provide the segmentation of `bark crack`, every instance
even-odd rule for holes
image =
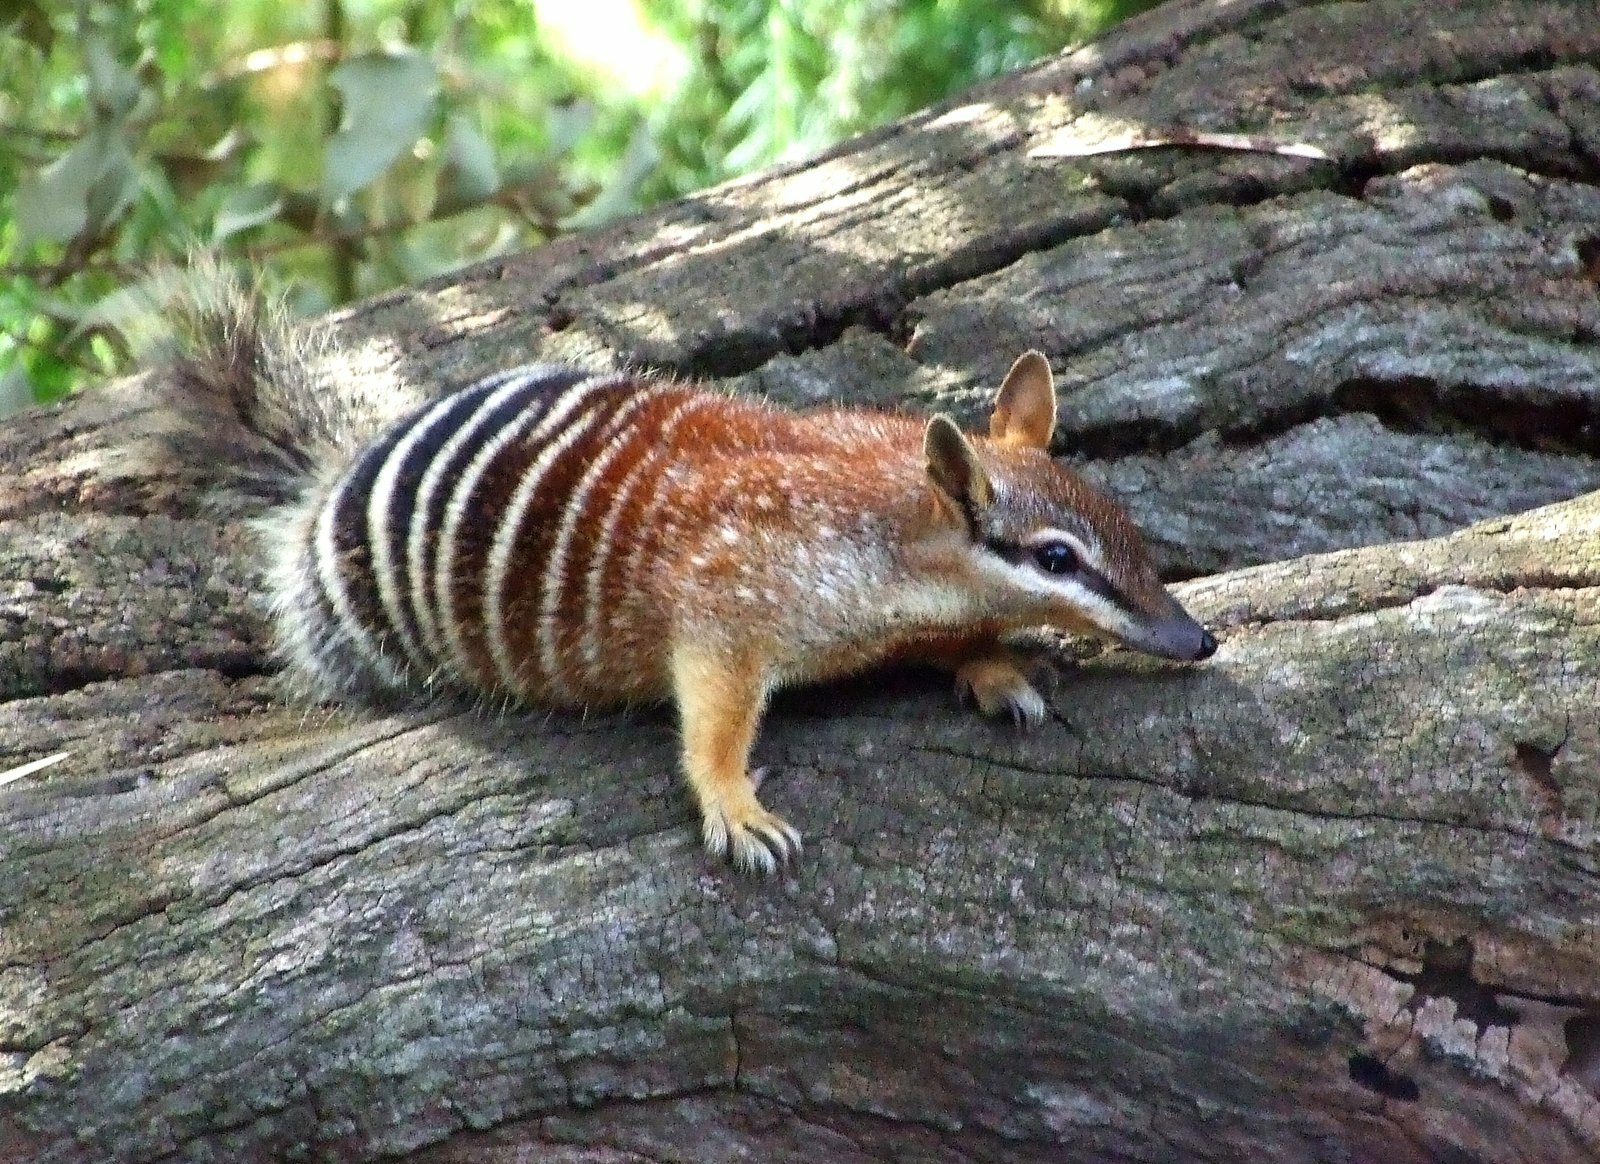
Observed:
[[[1507,400],[1504,390],[1492,385],[1466,382],[1446,384],[1420,376],[1359,376],[1343,380],[1311,398],[1286,407],[1264,408],[1247,423],[1226,425],[1198,415],[1181,423],[1146,417],[1074,430],[1069,437],[1073,454],[1091,460],[1175,453],[1203,435],[1211,435],[1222,448],[1248,448],[1320,420],[1334,420],[1351,415],[1370,415],[1388,431],[1406,434],[1468,435],[1492,447],[1547,453],[1600,457],[1600,398],[1574,397],[1540,400]],[[1341,309],[1344,303],[1320,304],[1324,311]]]
[[[1414,1014],[1430,997],[1450,1000],[1458,1017],[1472,1021],[1480,1036],[1491,1026],[1511,1027],[1522,1021],[1522,1016],[1505,1004],[1505,1000],[1534,1002],[1558,1008],[1585,1011],[1600,1005],[1600,993],[1583,995],[1543,992],[1487,981],[1474,974],[1475,945],[1469,937],[1459,936],[1447,941],[1429,937],[1424,940],[1420,970],[1404,971],[1390,964],[1346,952],[1330,951],[1413,988],[1414,995],[1405,1003],[1402,1014]],[[1396,1023],[1403,1017],[1397,1014],[1388,1021]]]
[[[918,744],[910,750],[1037,775],[1087,782],[1112,781],[1159,790],[1192,803],[1206,802],[1321,821],[1348,823],[1376,822],[1473,833],[1548,844],[1557,848],[1589,856],[1592,847],[1547,835],[1543,832],[1518,829],[1499,824],[1490,824],[1418,814],[1393,813],[1375,810],[1345,811],[1244,796],[1208,789],[1198,792],[1187,789],[1179,778],[1170,782],[1125,771],[1100,774],[1071,773],[1052,768],[1029,765],[1009,756],[1003,759],[940,745]],[[1054,812],[1052,808],[1036,809],[1021,803],[1008,806],[1015,812]]]
[[[1558,574],[1553,571],[1546,574],[1524,574],[1500,582],[1480,576],[1463,579],[1444,579],[1423,583],[1399,593],[1363,593],[1346,609],[1313,609],[1292,612],[1274,611],[1268,615],[1245,614],[1230,618],[1221,624],[1231,629],[1260,629],[1276,625],[1335,624],[1368,615],[1406,608],[1443,591],[1464,591],[1501,598],[1509,598],[1517,595],[1559,592],[1585,592],[1600,587],[1600,574],[1594,577],[1581,573],[1575,576]]]
[[[38,755],[57,737],[91,758],[0,799],[0,1044],[49,1045],[0,1054],[0,1160],[397,1157],[438,1158],[689,1159],[711,1152],[773,1161],[888,1155],[984,1160],[1165,1158],[1589,1160],[1600,1141],[1600,998],[1594,994],[1595,679],[1600,587],[1589,501],[1426,540],[1501,509],[1545,504],[1600,464],[1596,28],[1561,0],[1176,1],[1102,45],[961,96],[961,116],[930,114],[837,148],[826,167],[796,166],[349,313],[340,325],[364,350],[329,381],[354,395],[448,384],[511,359],[633,359],[683,371],[761,369],[758,386],[785,400],[931,403],[971,420],[994,363],[1025,343],[1063,362],[1063,429],[1094,426],[1086,452],[1155,448],[1175,455],[1093,467],[1172,557],[1221,576],[1182,593],[1201,618],[1240,626],[1210,673],[1090,663],[1078,693],[1061,684],[1046,731],[1023,741],[948,719],[924,682],[827,690],[780,707],[762,732],[813,839],[795,876],[757,887],[706,870],[671,762],[671,718],[464,715],[435,708],[301,719],[266,702],[264,628],[212,512],[182,526],[215,465],[107,456],[146,446],[160,419],[91,395],[0,428],[0,508],[51,498],[69,512],[12,528],[17,586],[0,613],[4,681],[73,692],[6,705],[0,753]],[[1091,105],[1130,125],[1261,132],[1330,149],[1334,162],[1171,149],[1060,163],[1023,159],[1027,146]],[[1324,954],[1353,948],[1398,974]]]

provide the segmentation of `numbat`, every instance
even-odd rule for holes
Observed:
[[[799,833],[760,803],[748,761],[768,697],[779,687],[841,677],[887,661],[915,661],[945,667],[984,712],[1033,724],[1046,710],[1006,636],[1043,626],[1106,638],[1167,659],[1203,660],[1217,644],[1162,588],[1141,535],[1125,512],[1047,454],[1057,411],[1049,363],[1036,351],[1019,357],[999,389],[987,436],[965,436],[952,421],[840,408],[797,413],[670,380],[536,364],[491,376],[385,427],[366,425],[312,376],[298,337],[253,295],[233,289],[193,309],[191,348],[176,370],[196,409],[224,407],[276,455],[265,493],[278,499],[264,523],[279,651],[293,679],[310,695],[335,700],[455,689],[539,705],[582,706],[673,700],[681,717],[683,769],[698,804],[706,848],[743,869],[772,872],[800,851]]]

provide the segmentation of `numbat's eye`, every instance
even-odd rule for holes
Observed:
[[[1072,547],[1065,542],[1055,541],[1037,546],[1033,551],[1034,560],[1041,569],[1052,574],[1066,574],[1074,572],[1078,565],[1078,556]]]

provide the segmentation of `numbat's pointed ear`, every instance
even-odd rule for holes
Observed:
[[[988,475],[970,442],[950,418],[941,414],[930,419],[925,431],[924,447],[929,477],[938,490],[951,501],[975,535],[979,527],[978,517],[993,501],[993,489]]]
[[[1016,360],[1004,379],[997,395],[995,408],[990,421],[990,438],[1008,446],[1047,449],[1056,423],[1056,400],[1051,370],[1047,358],[1038,351],[1029,350]]]

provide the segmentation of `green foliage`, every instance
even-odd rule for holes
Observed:
[[[850,133],[916,109],[963,86],[1090,35],[1151,0],[553,0],[327,0],[315,7],[263,0],[5,0],[0,26],[10,45],[0,62],[0,415],[118,369],[125,360],[119,324],[139,303],[147,269],[210,245],[261,273],[307,311],[539,242],[778,160],[811,153]]]

